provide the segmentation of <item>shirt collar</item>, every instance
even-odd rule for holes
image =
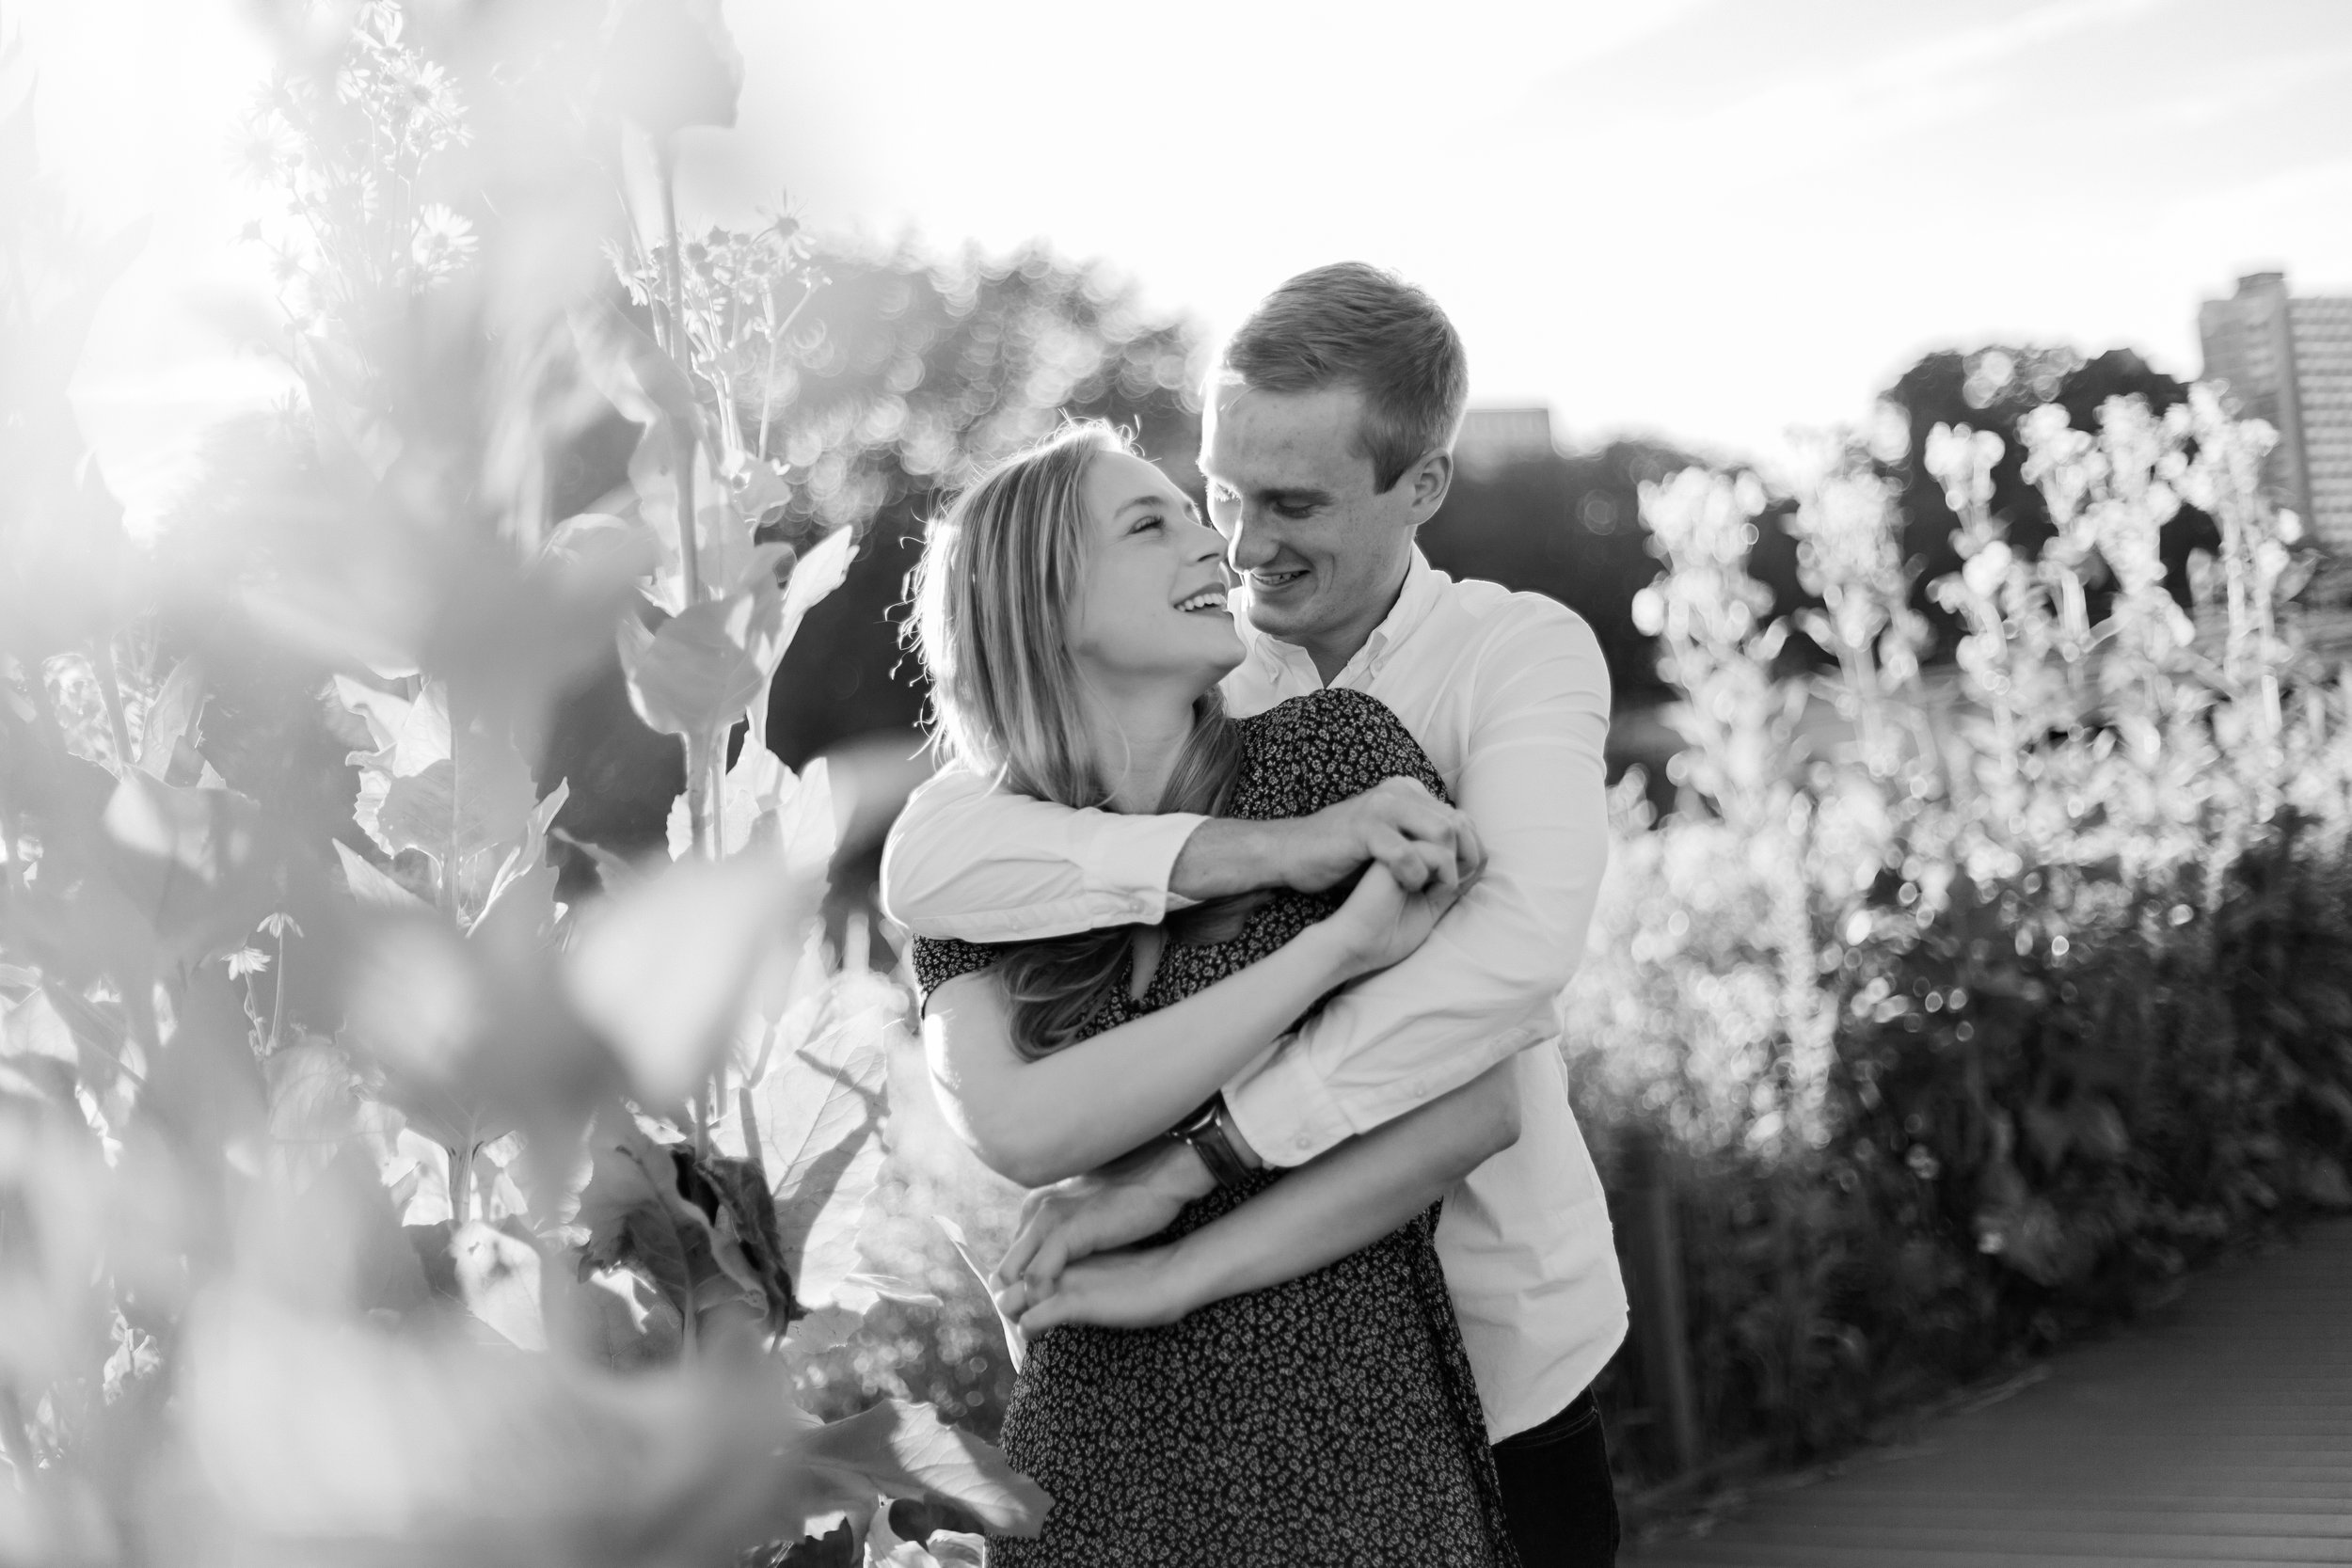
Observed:
[[[1376,676],[1395,650],[1423,623],[1441,599],[1448,577],[1433,567],[1417,546],[1411,551],[1406,576],[1395,604],[1330,684],[1341,687],[1354,686]],[[1311,686],[1323,685],[1310,654],[1302,647],[1256,631],[1244,617],[1241,624],[1249,657],[1271,676],[1302,674]]]

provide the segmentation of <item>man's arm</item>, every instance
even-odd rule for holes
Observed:
[[[918,788],[888,835],[881,872],[884,911],[917,935],[989,942],[1042,939],[1106,926],[1160,923],[1169,911],[1201,900],[1264,887],[1329,888],[1371,860],[1386,865],[1407,891],[1469,878],[1479,869],[1482,848],[1465,813],[1443,805],[1414,781],[1394,779],[1310,817],[1258,823],[1187,815],[1134,816],[1056,805],[1000,789],[968,770],[950,768]]]
[[[1173,1322],[1210,1303],[1301,1276],[1373,1243],[1407,1222],[1518,1135],[1518,1103],[1508,1068],[1498,1067],[1471,1083],[1341,1146],[1211,1223],[1161,1248],[1071,1257],[1067,1237],[1049,1240],[1043,1256],[1009,1256],[998,1271],[997,1307],[1032,1337],[1066,1322],[1136,1328]]]
[[[1233,1119],[1256,1153],[1273,1164],[1295,1165],[1467,1083],[1551,1031],[1555,999],[1581,959],[1608,851],[1604,755],[1610,703],[1607,669],[1588,626],[1559,610],[1492,647],[1476,673],[1469,741],[1455,794],[1486,847],[1486,872],[1416,953],[1331,999],[1286,1045],[1226,1091]]]

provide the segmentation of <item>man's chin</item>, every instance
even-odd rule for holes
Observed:
[[[1268,596],[1251,591],[1236,604],[1236,610],[1257,633],[1291,641],[1308,625],[1306,595],[1300,594],[1295,602],[1287,595]]]

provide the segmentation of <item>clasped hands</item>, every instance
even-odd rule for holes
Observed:
[[[1180,1243],[1144,1248],[1135,1246],[1166,1229],[1188,1203],[1207,1195],[1216,1183],[1189,1144],[1165,1136],[1095,1172],[1037,1189],[1025,1200],[1012,1240],[992,1280],[996,1309],[1027,1338],[1068,1322],[1134,1329],[1176,1322],[1200,1304]]]
[[[1037,1189],[1025,1200],[1013,1238],[991,1282],[995,1305],[1011,1330],[1026,1338],[1067,1322],[1133,1329],[1174,1323],[1215,1296],[1199,1259],[1181,1243],[1137,1247],[1170,1226],[1186,1204],[1207,1195],[1216,1185],[1197,1152],[1181,1140],[1165,1136],[1094,1172]],[[1390,888],[1359,886],[1343,917],[1368,927],[1366,968],[1380,967],[1418,944],[1429,926],[1477,881],[1485,868],[1486,853],[1468,816],[1411,779],[1393,778],[1311,816],[1281,823],[1280,880],[1303,891],[1332,889],[1370,863],[1389,871]]]

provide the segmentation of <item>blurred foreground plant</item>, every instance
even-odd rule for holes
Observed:
[[[874,1518],[891,1496],[949,1502],[1000,1530],[1033,1528],[1046,1500],[983,1446],[899,1402],[821,1425],[794,1405],[791,1358],[849,1335],[892,1281],[863,1267],[858,1224],[881,1158],[884,1047],[905,1004],[857,955],[836,963],[813,919],[834,829],[822,774],[792,775],[763,746],[765,687],[805,607],[837,583],[852,544],[843,530],[801,555],[751,539],[761,495],[730,399],[675,323],[650,337],[605,295],[596,260],[621,215],[604,202],[623,130],[610,116],[733,112],[715,6],[627,0],[610,12],[522,8],[436,24],[375,2],[341,26],[300,8],[278,18],[287,65],[264,109],[265,173],[291,199],[283,272],[301,399],[229,435],[220,483],[151,546],[134,545],[75,432],[63,395],[91,307],[129,243],[85,240],[36,173],[24,94],[0,109],[0,1560],[50,1563],[164,1560],[726,1563],[839,1524],[896,1562],[927,1560]],[[675,864],[608,867],[606,896],[559,904],[547,845],[572,782],[531,775],[549,705],[618,640],[640,713],[686,742],[691,781]],[[209,738],[214,715],[256,681],[304,691],[353,736],[357,800],[277,758]],[[628,488],[585,515],[553,517],[548,472],[612,408],[645,427]]]

